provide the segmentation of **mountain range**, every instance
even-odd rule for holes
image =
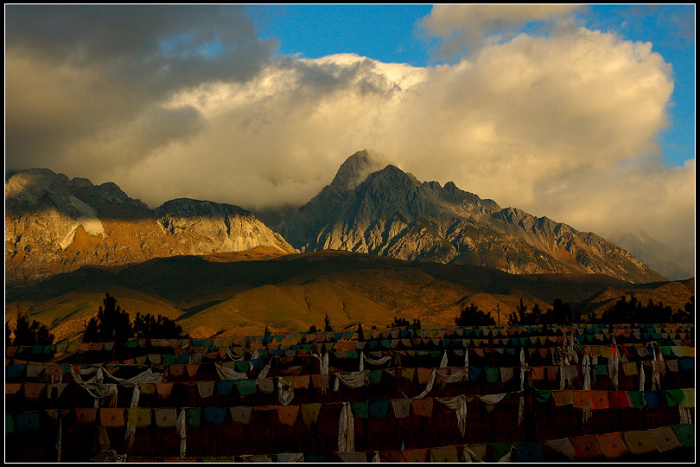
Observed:
[[[459,189],[452,181],[442,186],[437,182],[422,182],[392,165],[373,171],[382,164],[367,150],[352,155],[340,168],[333,181],[282,225],[280,232],[287,241],[302,251],[333,249],[374,254],[402,259],[489,266],[514,274],[579,272],[603,274],[632,282],[650,282],[666,279],[621,248],[593,233],[580,232],[565,224],[556,222],[546,217],[535,217],[517,208],[501,208],[496,202]]]
[[[96,186],[86,179],[76,178],[72,179],[47,169],[33,169],[13,174],[5,185],[5,286],[10,288],[31,284],[59,273],[69,272],[88,265],[115,266],[142,262],[152,258],[182,255],[201,255],[217,252],[243,251],[259,246],[268,246],[289,254],[295,251],[282,237],[271,230],[249,212],[233,205],[188,199],[170,200],[153,211],[140,201],[130,198],[115,183],[106,183]]]
[[[322,324],[323,312],[342,325],[363,322],[388,325],[393,316],[407,316],[444,324],[469,303],[475,303],[490,312],[513,310],[521,297],[545,310],[554,297],[578,303],[580,310],[590,312],[635,288],[649,289],[648,298],[665,297],[671,306],[682,307],[692,293],[694,281],[670,282],[630,253],[599,236],[544,217],[536,217],[514,207],[503,208],[493,201],[459,189],[454,183],[422,182],[366,149],[346,159],[331,182],[301,208],[251,212],[229,204],[183,198],[168,201],[154,210],[127,195],[114,182],[95,186],[88,179],[67,177],[47,169],[30,169],[13,174],[6,180],[5,249],[6,311],[27,308],[64,338],[77,335],[84,320],[94,314],[105,291],[123,300],[122,309],[157,313],[181,321],[187,331],[199,335],[260,330],[269,322],[280,329],[302,329],[310,324]]]

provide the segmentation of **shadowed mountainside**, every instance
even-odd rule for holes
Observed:
[[[101,299],[107,291],[134,317],[136,312],[161,314],[175,320],[191,335],[201,337],[260,334],[268,323],[271,331],[304,331],[312,325],[322,326],[326,314],[336,330],[352,328],[361,323],[366,329],[373,325],[384,327],[396,317],[419,319],[426,325],[451,325],[462,310],[473,303],[496,318],[499,309],[501,324],[506,324],[508,314],[514,311],[521,299],[530,308],[536,304],[546,311],[556,297],[589,314],[602,311],[623,295],[633,293],[643,299],[663,296],[665,304],[681,309],[693,293],[694,281],[636,285],[606,276],[589,274],[513,275],[495,269],[476,266],[405,261],[373,255],[332,251],[276,256],[274,252],[259,249],[244,253],[231,253],[208,256],[183,256],[150,260],[140,264],[116,268],[86,267],[74,272],[59,275],[7,297],[7,312],[10,317],[20,308],[29,311],[30,317],[51,326],[58,340],[76,337],[86,320],[95,315]]]

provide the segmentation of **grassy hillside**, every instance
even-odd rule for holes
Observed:
[[[635,285],[600,275],[513,275],[482,267],[408,262],[365,254],[331,251],[280,256],[259,250],[251,252],[200,257],[186,256],[158,259],[119,268],[86,268],[56,277],[7,298],[6,319],[13,320],[19,308],[28,311],[31,318],[49,326],[58,341],[78,337],[90,317],[95,316],[107,291],[115,297],[119,306],[135,317],[136,312],[158,314],[174,319],[192,336],[200,337],[262,334],[266,324],[273,331],[305,331],[312,325],[322,329],[326,314],[335,330],[355,328],[360,322],[366,330],[372,326],[385,327],[397,316],[411,321],[417,318],[426,326],[452,325],[462,309],[474,304],[497,319],[500,309],[500,323],[504,325],[521,300],[530,310],[536,304],[545,312],[556,297],[571,305],[575,312],[600,314],[622,296],[633,293],[644,304],[650,299],[680,309],[694,293],[694,280]]]

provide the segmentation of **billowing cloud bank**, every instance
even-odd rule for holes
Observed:
[[[458,187],[498,202],[604,235],[641,228],[664,243],[694,254],[695,159],[680,167],[666,167],[655,141],[667,122],[667,108],[673,88],[672,70],[650,44],[626,41],[617,36],[567,24],[543,34],[510,33],[474,46],[475,36],[458,33],[460,23],[483,31],[553,18],[561,22],[567,11],[519,13],[503,18],[450,15],[438,9],[424,21],[425,29],[449,43],[470,45],[469,53],[453,64],[419,68],[379,62],[354,55],[336,55],[314,60],[275,56],[276,42],[259,40],[243,9],[226,7],[185,7],[131,7],[74,7],[57,14],[49,8],[7,7],[6,84],[6,168],[44,167],[97,182],[114,181],[128,193],[154,207],[171,198],[188,197],[232,203],[248,209],[306,202],[328,183],[343,160],[359,149],[371,148],[421,180],[454,181]],[[75,25],[91,25],[78,35]]]

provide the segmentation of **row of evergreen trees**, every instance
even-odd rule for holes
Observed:
[[[569,325],[575,321],[602,324],[628,323],[632,322],[641,323],[690,323],[694,322],[695,309],[694,296],[690,297],[683,309],[674,310],[660,302],[655,303],[650,299],[645,306],[632,294],[628,300],[625,295],[599,317],[588,315],[582,315],[576,318],[570,305],[557,298],[553,302],[552,308],[543,312],[537,303],[529,311],[521,299],[516,311],[508,315],[507,325]],[[492,315],[479,309],[472,303],[469,307],[465,307],[455,320],[455,324],[462,326],[482,326],[495,325],[496,323]]]
[[[83,342],[97,342],[122,341],[133,337],[149,339],[167,339],[187,337],[180,326],[172,320],[159,314],[155,318],[150,314],[143,315],[137,312],[133,325],[128,313],[120,308],[114,297],[107,293],[103,301],[103,306],[99,307],[97,316],[90,319],[83,336]]]
[[[132,325],[130,315],[118,305],[114,297],[107,293],[103,301],[103,306],[99,307],[97,316],[90,319],[83,335],[83,342],[98,342],[121,341],[131,338],[160,339],[167,339],[187,337],[180,326],[172,320],[159,314],[155,318],[150,314],[137,313]],[[6,345],[22,346],[41,345],[50,345],[54,343],[54,336],[46,326],[35,320],[30,321],[26,311],[19,310],[14,330],[10,327],[10,323],[6,320]]]
[[[666,306],[661,302],[654,303],[651,299],[644,305],[632,294],[629,300],[624,296],[619,299],[613,306],[606,310],[597,322],[604,323],[623,323],[627,322],[650,323],[690,323],[694,322],[695,309],[694,296],[691,296],[689,300],[685,305],[683,309],[673,310],[670,306]]]
[[[35,320],[30,321],[26,311],[20,310],[19,309],[14,330],[10,326],[9,322],[6,320],[6,345],[22,346],[43,345],[52,345],[54,342],[54,336],[46,326]]]

